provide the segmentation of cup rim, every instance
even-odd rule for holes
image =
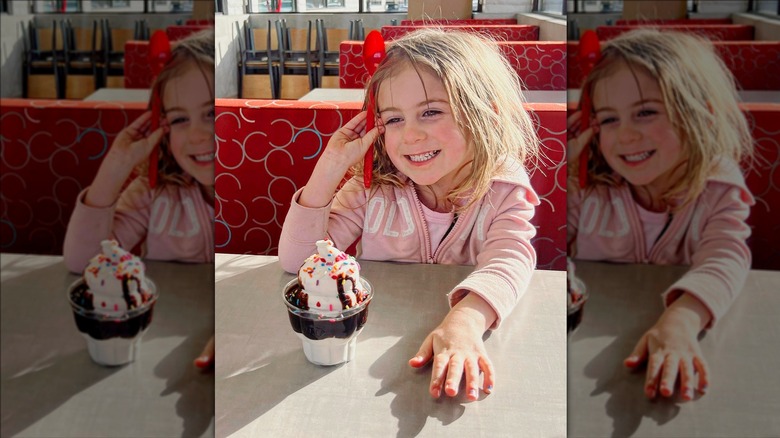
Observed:
[[[86,309],[74,302],[71,297],[71,292],[79,285],[86,282],[82,276],[70,284],[66,292],[68,301],[73,311],[78,314],[91,319],[100,320],[107,320],[119,322],[125,321],[144,313],[150,310],[154,305],[159,297],[159,293],[155,283],[150,278],[146,277],[145,279],[151,290],[151,298],[141,306],[131,309],[122,315],[114,316],[103,314],[96,311]]]
[[[323,320],[340,321],[355,315],[367,307],[374,295],[373,285],[361,275],[360,282],[368,295],[361,303],[356,306],[346,310],[335,311],[331,312],[314,312],[310,310],[304,310],[299,308],[288,302],[285,298],[286,291],[298,284],[297,276],[285,285],[282,291],[282,299],[289,312],[305,319],[318,320]]]

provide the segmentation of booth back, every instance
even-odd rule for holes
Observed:
[[[754,27],[750,25],[722,24],[665,24],[652,26],[663,31],[673,31],[693,33],[714,41],[742,41],[754,39]],[[643,25],[616,25],[614,26],[598,26],[596,29],[597,37],[602,41],[614,38],[623,33],[640,28],[646,28],[649,26]]]
[[[511,66],[523,83],[525,89],[534,90],[565,90],[567,86],[566,81],[566,61],[567,55],[565,42],[541,41],[525,41],[521,42],[498,42],[499,47]],[[343,41],[340,45],[339,78],[340,88],[365,88],[369,75],[364,62],[362,41]]]
[[[2,185],[0,231],[0,252],[43,254],[61,254],[65,231],[78,193],[91,183],[103,158],[117,134],[144,111],[146,105],[142,103],[124,103],[57,100],[0,99],[0,119],[2,123],[2,136],[0,174]]]
[[[216,134],[217,138],[215,247],[218,253],[276,254],[281,230],[293,193],[304,185],[332,134],[347,121],[359,112],[361,104],[357,102],[310,102],[232,99],[217,99]],[[532,221],[537,228],[535,242],[539,268],[565,270],[566,223],[565,218],[565,151],[566,110],[564,104],[528,104],[528,108],[537,122],[537,131],[542,140],[543,153],[547,157],[531,175],[532,184],[542,200]]]
[[[532,25],[440,25],[434,27],[446,31],[451,30],[467,32],[474,32],[483,34],[499,41],[535,41],[539,39],[539,27]],[[432,26],[424,25],[410,25],[408,26],[382,26],[381,31],[382,36],[386,41],[397,39],[407,34],[423,28],[428,28]]]
[[[718,41],[713,43],[714,48],[734,76],[738,89],[747,90],[780,90],[780,41]],[[575,89],[581,86],[583,79],[581,67],[577,61],[577,55],[579,48],[579,42],[567,42],[568,71],[568,88]]]

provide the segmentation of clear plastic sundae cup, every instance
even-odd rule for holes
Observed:
[[[104,366],[118,366],[132,362],[140,355],[141,340],[152,319],[154,306],[159,295],[154,282],[147,278],[146,281],[150,289],[151,296],[147,301],[119,316],[110,316],[84,307],[75,301],[73,292],[78,288],[86,288],[85,279],[81,278],[72,283],[68,289],[67,296],[73,312],[77,327],[86,340],[89,353],[93,361]]]
[[[371,285],[364,277],[360,281],[367,295],[361,303],[349,309],[330,312],[307,310],[300,309],[285,298],[288,292],[300,287],[297,279],[292,280],[284,287],[282,298],[287,307],[290,323],[297,336],[301,339],[305,356],[312,364],[327,366],[335,365],[350,361],[354,358],[357,338],[367,320],[369,304],[373,296],[373,290]]]

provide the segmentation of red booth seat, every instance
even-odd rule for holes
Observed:
[[[539,39],[539,27],[532,25],[442,25],[434,27],[443,30],[455,30],[467,32],[477,32],[499,41],[534,41]],[[382,26],[381,33],[385,40],[392,40],[397,39],[409,33],[419,29],[432,26],[413,26]]]
[[[103,158],[117,134],[145,110],[145,103],[92,102],[88,101],[52,100],[0,99],[0,119],[2,123],[2,142],[0,172],[2,187],[0,230],[0,252],[43,254],[61,254],[65,231],[78,193],[91,183]]]
[[[780,90],[780,41],[715,41],[713,45],[735,78],[738,88],[742,90]],[[583,79],[580,66],[576,59],[579,48],[578,42],[567,42],[568,73],[568,88],[575,89],[580,87]]]
[[[526,89],[533,90],[566,90],[565,42],[547,41],[525,41],[523,42],[498,42],[499,46],[513,68],[523,82]],[[339,68],[340,88],[364,88],[368,79],[368,75],[363,58],[363,41],[345,41],[340,44],[340,63]]]
[[[216,167],[215,246],[218,253],[276,254],[281,228],[294,192],[305,184],[317,160],[333,133],[360,110],[362,104],[355,102],[315,102],[227,99],[216,99],[217,162]],[[538,230],[535,240],[539,268],[565,270],[566,213],[565,202],[565,151],[566,109],[564,104],[528,104],[528,108],[537,122],[537,131],[543,142],[542,149],[547,158],[532,175],[532,183],[542,200],[533,221]]]
[[[494,19],[451,19],[453,20],[443,19],[417,20],[402,20],[399,25],[406,26],[418,26],[453,25],[517,25],[517,19],[513,18],[496,18]]]
[[[133,40],[125,42],[124,80],[124,87],[129,88],[138,89],[151,88],[153,77],[149,60],[149,41],[140,41]]]
[[[705,38],[716,41],[745,41],[754,39],[754,27],[750,25],[742,25],[726,24],[714,25],[704,24],[700,25],[686,24],[678,25],[658,25],[652,27],[662,31],[666,30],[684,32],[695,33]],[[597,36],[601,41],[611,39],[623,33],[636,29],[650,27],[645,25],[625,25],[617,26],[599,26],[596,30]]]

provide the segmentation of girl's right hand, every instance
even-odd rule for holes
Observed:
[[[344,174],[351,167],[356,164],[362,162],[364,156],[369,148],[384,131],[384,125],[378,124],[371,131],[366,132],[367,120],[367,111],[362,111],[334,133],[321,157],[320,161],[326,160],[336,166],[344,169]]]
[[[153,149],[160,141],[168,128],[167,121],[161,120],[160,126],[154,131],[150,133],[152,112],[146,111],[118,134],[113,143],[106,157],[123,164],[131,170],[148,158]]]
[[[332,200],[333,196],[347,171],[355,164],[361,162],[368,149],[384,131],[384,125],[378,124],[372,130],[366,131],[366,125],[367,111],[361,112],[333,134],[327,146],[320,157],[312,173],[297,202],[304,207],[317,208],[325,206]]]
[[[571,172],[576,172],[579,167],[579,157],[583,150],[592,140],[594,135],[598,133],[599,127],[597,124],[593,123],[585,130],[581,132],[581,120],[582,110],[577,110],[568,117],[567,122],[567,165]]]
[[[149,132],[151,128],[151,111],[146,111],[118,134],[101,164],[91,186],[88,190],[84,199],[86,205],[94,207],[107,207],[111,205],[118,199],[122,186],[137,165],[147,159],[153,149],[160,141],[169,128],[166,122],[161,121],[160,127],[153,132]]]

